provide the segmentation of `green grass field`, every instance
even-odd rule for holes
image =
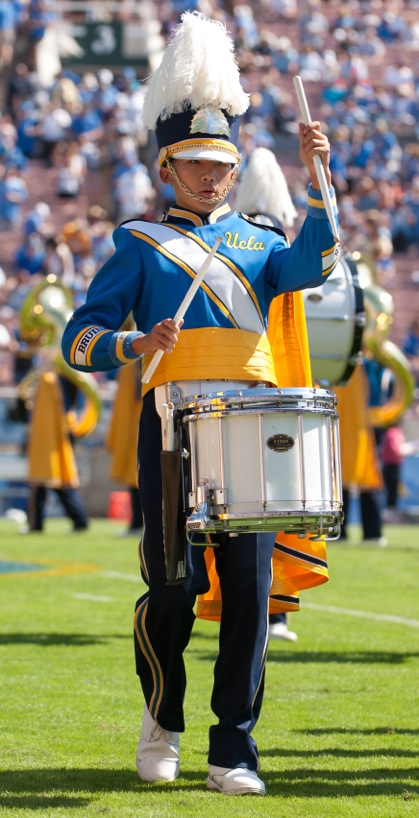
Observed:
[[[182,776],[172,784],[143,784],[135,773],[135,752],[140,728],[142,699],[133,659],[132,624],[134,605],[143,588],[138,575],[136,540],[116,537],[124,524],[105,520],[94,521],[88,533],[70,536],[66,520],[49,519],[45,533],[21,536],[14,521],[0,520],[1,602],[0,656],[1,680],[0,815],[18,818],[67,816],[71,818],[180,818],[186,816],[259,816],[265,818],[396,818],[419,816],[419,592],[419,528],[411,526],[387,527],[388,548],[357,544],[358,527],[352,527],[349,544],[329,543],[330,583],[302,595],[302,610],[290,620],[299,637],[298,643],[270,642],[264,708],[255,732],[268,794],[266,798],[230,798],[205,790],[207,737],[212,718],[209,704],[214,660],[217,652],[217,624],[197,621],[186,656],[189,680],[186,701],[187,732],[182,736]]]

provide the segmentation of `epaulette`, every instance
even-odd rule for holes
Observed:
[[[125,220],[118,225],[120,227],[130,223],[130,222],[137,221],[145,221],[140,217],[132,217],[126,220]],[[157,223],[161,223],[165,221],[167,215],[164,211],[159,217],[154,220],[153,221]]]
[[[289,244],[288,236],[281,227],[270,224],[264,224],[259,222],[253,217],[249,215],[242,213],[238,213],[239,216],[248,222],[255,224],[256,226],[266,230],[270,230],[282,236],[287,242]]]
[[[137,221],[141,221],[141,219],[140,218],[130,217],[130,218],[123,221],[116,226],[120,227],[124,226],[132,222]]]

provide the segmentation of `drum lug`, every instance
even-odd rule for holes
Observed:
[[[207,492],[205,498],[206,503],[209,495],[210,505],[223,506],[227,506],[227,489],[207,489],[206,484],[203,484],[188,494],[189,504],[189,508],[197,507],[200,503],[198,496],[201,487],[204,486]],[[184,457],[189,458],[189,453],[185,451]]]
[[[227,489],[212,489],[210,495],[210,500],[213,505],[222,506],[227,506]]]
[[[175,406],[180,403],[182,397],[182,393],[177,385],[171,382],[167,382],[166,387],[167,401],[169,401],[175,405]]]

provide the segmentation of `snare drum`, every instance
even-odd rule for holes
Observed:
[[[359,284],[357,268],[353,259],[349,257],[340,259],[335,269],[322,286],[303,290],[313,381],[323,387],[346,384],[358,362],[361,351],[363,330],[366,322],[362,289]]]
[[[195,531],[209,533],[222,531],[233,532],[285,531],[304,535],[308,533],[333,537],[338,536],[342,517],[342,497],[338,419],[335,395],[330,391],[312,388],[284,389],[255,387],[190,397],[178,406],[185,448],[184,467],[185,503],[187,513],[186,528],[188,535]]]

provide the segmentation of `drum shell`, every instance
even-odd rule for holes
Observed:
[[[214,519],[213,531],[223,527],[232,530],[295,530],[303,518],[310,518],[309,529],[316,533],[324,524],[335,524],[342,507],[340,472],[338,416],[335,409],[336,397],[330,392],[308,388],[299,390],[257,389],[215,396],[203,396],[183,407],[182,422],[186,431],[187,446],[190,456],[187,463],[188,478],[187,507],[195,506],[195,493],[198,486],[206,485],[210,501],[210,516]],[[297,529],[306,530],[305,523]]]
[[[366,323],[362,289],[359,284],[357,268],[355,262],[348,257],[340,259],[335,269],[321,287],[307,289],[303,291],[313,381],[321,386],[343,385],[348,382],[361,355],[363,331]]]

